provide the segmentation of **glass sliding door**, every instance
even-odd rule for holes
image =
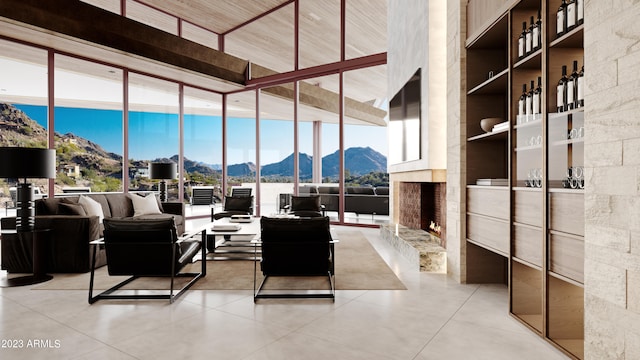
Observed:
[[[179,156],[179,91],[178,84],[138,74],[132,73],[129,76],[128,152],[129,170],[129,191],[157,191],[159,180],[149,178],[148,167],[150,162],[178,162]],[[179,197],[178,181],[171,180],[167,181],[167,193],[168,201],[176,201]]]
[[[226,170],[227,174],[226,195],[231,195],[234,188],[240,187],[245,188],[251,188],[251,193],[254,197],[256,193],[256,136],[257,132],[255,114],[256,95],[255,91],[248,91],[246,92],[229,95],[227,98],[227,121],[226,125],[227,149],[227,166]]]
[[[378,224],[388,221],[389,209],[389,177],[387,169],[387,116],[386,86],[362,88],[360,84],[363,79],[377,80],[378,84],[386,84],[383,78],[385,75],[384,66],[345,72],[344,89],[346,101],[346,112],[344,128],[344,151],[345,173],[345,222],[350,223]],[[356,113],[349,110],[349,99],[367,103],[371,106],[362,112]]]
[[[222,199],[222,109],[221,104],[222,96],[211,92],[185,87],[184,92],[184,164],[183,164],[185,183],[184,197],[188,216],[202,216],[210,214],[210,207],[221,203]]]
[[[305,96],[301,96],[299,115],[299,148],[301,153],[308,154],[312,162],[311,166],[312,170],[311,175],[300,173],[300,191],[304,193],[316,193],[320,195],[321,201],[326,210],[326,215],[330,217],[332,221],[339,221],[338,211],[339,207],[339,164],[334,160],[338,159],[339,141],[339,98],[337,94],[339,75],[330,75],[306,80],[300,83],[301,91]]]
[[[55,110],[54,114],[55,124],[55,144],[58,162],[58,174],[56,178],[56,192],[123,192],[122,164],[123,150],[123,75],[120,69],[90,62],[62,55],[56,54],[54,58],[55,70]]]
[[[0,105],[0,146],[7,147],[25,147],[48,148],[48,114],[48,100],[47,51],[4,40],[0,40]],[[16,186],[18,179],[0,179],[0,216],[15,216],[16,199],[17,195]],[[48,194],[48,179],[29,179],[40,194]]]
[[[260,180],[260,207],[262,216],[282,212],[286,203],[286,196],[293,193],[294,175],[294,123],[293,84],[284,84],[276,87],[262,89],[260,99],[260,163],[261,167]],[[308,158],[300,153],[299,160],[300,169],[309,169]]]

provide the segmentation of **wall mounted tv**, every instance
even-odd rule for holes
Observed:
[[[416,72],[389,102],[389,161],[391,164],[417,160],[421,159],[421,70],[420,68]]]

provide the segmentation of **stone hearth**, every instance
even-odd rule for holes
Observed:
[[[426,272],[441,273],[445,274],[447,272],[446,255],[446,249],[441,246],[441,240],[437,237],[424,230],[408,228],[402,225],[397,225],[397,236],[396,233],[396,224],[387,224],[380,226],[381,237],[387,241],[398,250],[400,254],[422,271]]]

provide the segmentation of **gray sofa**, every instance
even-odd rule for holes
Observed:
[[[389,215],[389,195],[387,187],[347,187],[345,195],[345,212],[352,212],[358,214],[366,214]],[[321,204],[325,206],[325,211],[338,211],[339,197],[339,188],[336,186],[317,186],[317,192],[319,192]]]
[[[35,204],[36,215],[35,224],[36,229],[49,229],[47,266],[46,271],[52,273],[62,273],[89,272],[91,267],[90,261],[91,249],[89,242],[97,239],[102,236],[103,227],[98,216],[92,216],[73,214],[73,209],[77,207],[80,196],[63,196],[37,200]],[[31,244],[22,243],[16,235],[3,235],[1,243],[1,261],[2,269],[10,273],[30,273],[32,268],[32,252]],[[87,196],[100,204],[105,218],[132,218],[134,214],[133,204],[128,194],[120,193],[88,193],[81,196]],[[134,217],[142,219],[158,219],[172,217],[175,221],[178,235],[183,234],[185,226],[184,211],[184,204],[177,202],[160,203],[156,198],[163,214],[150,214]],[[1,218],[1,226],[2,230],[15,229],[15,217]],[[106,265],[106,256],[102,248],[97,255],[97,266]]]

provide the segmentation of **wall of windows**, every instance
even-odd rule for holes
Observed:
[[[0,141],[9,146],[55,147],[58,153],[58,171],[54,191],[59,194],[70,188],[88,188],[95,192],[147,191],[157,189],[158,180],[148,178],[148,163],[154,161],[178,163],[182,178],[169,182],[169,201],[183,200],[189,206],[193,186],[213,187],[219,200],[234,187],[251,187],[256,200],[256,214],[267,215],[280,211],[280,193],[294,194],[307,185],[339,187],[340,180],[341,132],[339,109],[339,74],[299,81],[299,87],[307,87],[296,111],[293,101],[293,83],[225,95],[202,89],[203,84],[187,84],[187,78],[172,80],[173,75],[142,74],[120,66],[112,66],[83,58],[0,40],[0,75],[4,77],[0,89],[0,101],[14,107],[34,120],[28,131],[42,136],[24,138],[0,136]],[[311,0],[300,0],[300,69],[340,61],[340,0],[329,0],[319,13]],[[273,13],[259,19],[263,24],[271,24],[292,40],[290,50],[269,53],[270,39],[262,34],[246,37],[260,28],[249,24],[224,35],[225,51],[278,71],[294,71],[294,28]],[[145,6],[139,2],[128,0],[124,2],[128,17],[215,48],[218,44],[219,35]],[[345,117],[343,151],[348,156],[356,148],[386,154],[386,129]],[[347,1],[347,59],[384,51],[378,44],[358,44],[350,42],[349,32],[368,31],[360,28],[349,29],[349,17],[367,17],[365,12],[367,0]],[[363,70],[345,73],[344,96],[369,103],[368,95],[348,89],[359,87],[370,74]],[[346,157],[345,185],[373,186],[371,181],[353,177],[362,160]],[[99,0],[85,1],[119,13],[121,3]],[[332,39],[327,49],[308,48],[319,37]],[[277,11],[293,19],[295,6],[290,4]],[[330,22],[329,31],[321,34],[316,28],[320,22]],[[189,211],[188,216],[208,216],[210,210],[203,206],[203,212]],[[329,215],[336,221],[343,221],[335,208]],[[48,123],[54,126],[55,135],[48,135]],[[252,59],[257,53],[267,53],[266,58]],[[298,159],[298,173],[294,175],[294,159]],[[42,179],[42,190],[46,192],[48,183]],[[47,111],[49,104],[54,105],[52,112]],[[246,43],[248,38],[256,39],[250,44]],[[227,110],[222,112],[223,98]],[[54,70],[52,75],[47,73],[49,67]]]
[[[0,146],[16,146],[42,148],[48,148],[48,111],[47,92],[48,88],[47,51],[3,40],[0,40],[0,101]],[[3,215],[8,214],[15,214],[16,183],[23,179],[0,179],[0,207]],[[48,194],[47,179],[28,179],[41,194]]]
[[[128,76],[128,96],[129,100],[128,123],[128,131],[129,191],[140,191],[157,189],[158,181],[148,178],[148,162],[178,162],[178,157],[180,153],[179,142],[180,127],[179,118],[179,101],[180,97],[178,84],[171,82],[133,73]],[[168,201],[176,201],[180,196],[180,192],[177,186],[178,181],[169,181],[168,186]]]
[[[227,96],[226,142],[227,148],[227,169],[226,167],[227,178],[226,191],[229,196],[232,192],[232,188],[237,187],[248,187],[252,188],[252,195],[256,195],[256,167],[257,131],[255,115],[256,94],[254,91],[250,91]],[[258,203],[254,210],[258,208]]]
[[[261,90],[260,103],[261,116],[260,121],[260,209],[262,215],[277,214],[285,204],[280,202],[280,194],[289,194],[293,192],[294,176],[294,106],[291,100],[273,95],[277,93],[281,93],[283,89],[293,92],[293,84],[286,84],[277,88],[267,88]],[[300,154],[299,158],[301,163],[304,155]],[[278,113],[269,110],[278,108]]]
[[[184,102],[183,139],[184,159],[183,163],[185,188],[184,193],[185,204],[195,204],[187,208],[192,216],[205,215],[210,214],[210,204],[205,204],[200,201],[192,202],[194,189],[201,189],[205,193],[209,193],[210,188],[218,202],[222,200],[222,118],[221,95],[210,92],[189,87],[184,87]]]
[[[122,139],[123,127],[123,73],[121,69],[56,54],[54,58],[55,70],[54,82],[55,106],[54,114],[55,124],[55,145],[57,156],[58,174],[56,178],[56,192],[68,192],[77,189],[89,189],[93,192],[123,192],[122,174],[123,143]]]

